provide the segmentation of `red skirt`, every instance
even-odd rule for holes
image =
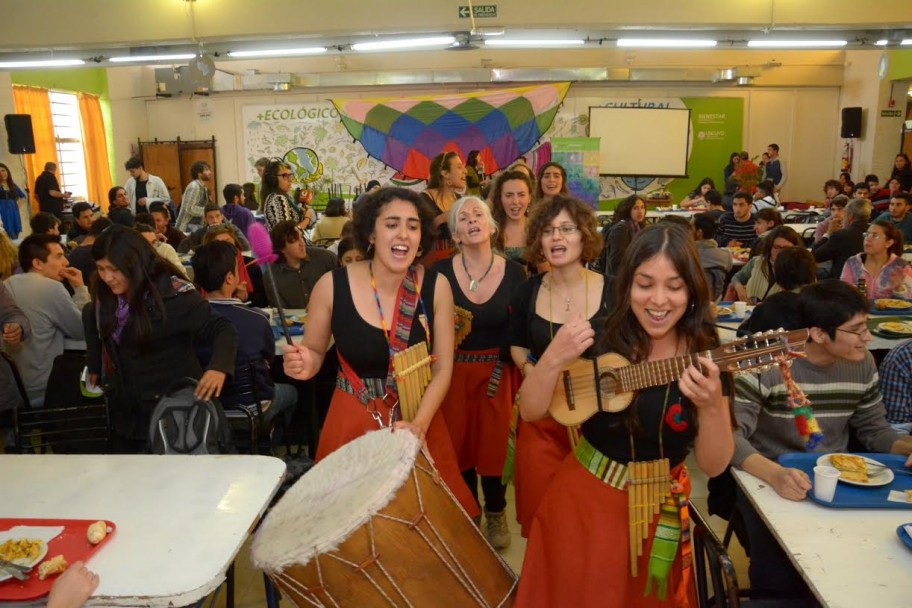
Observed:
[[[371,416],[366,407],[353,395],[337,388],[334,392],[324,425],[321,431],[315,460],[318,462],[337,449],[368,432],[378,429],[378,424]],[[470,517],[480,516],[480,509],[462,477],[444,419],[438,412],[433,418],[426,435],[426,442],[435,465],[442,478]],[[379,399],[375,401],[384,421],[388,420],[389,410]]]
[[[459,362],[460,357],[478,356],[496,358],[500,349],[482,351],[457,351],[457,360],[454,364],[450,386],[441,407],[461,471],[475,469],[479,475],[501,477],[506,456],[513,396],[513,383],[509,365],[504,365],[496,393],[493,398],[487,396],[488,383],[497,361]]]
[[[571,451],[567,426],[566,428],[549,417],[530,423],[519,418],[517,430],[514,477],[517,520],[521,527],[521,536],[528,538],[536,512],[558,469],[565,458]]]
[[[628,492],[613,488],[582,467],[572,453],[562,463],[536,514],[527,546],[515,604],[517,608],[546,608],[561,606],[612,608],[675,607],[674,594],[682,577],[680,548],[669,575],[668,590],[665,600],[659,600],[654,591],[644,598],[650,551],[658,516],[654,517],[638,563],[639,574],[635,579],[630,576],[628,509]],[[697,604],[692,576],[688,590],[689,606],[696,608]],[[689,483],[684,491],[690,495]]]

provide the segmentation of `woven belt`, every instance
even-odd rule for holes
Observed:
[[[498,362],[500,361],[500,357],[498,353],[491,353],[467,351],[456,351],[454,354],[454,362],[459,363],[485,363]]]
[[[363,378],[362,380],[371,398],[378,398],[382,399],[385,395],[385,379],[381,378]],[[344,392],[358,397],[358,395],[347,378],[341,372],[337,374],[336,383],[336,388]]]
[[[576,458],[584,468],[608,485],[619,490],[626,490],[627,482],[627,466],[611,459],[600,452],[587,441],[585,437],[581,436],[575,451]]]

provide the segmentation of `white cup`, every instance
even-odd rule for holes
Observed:
[[[672,210],[678,210],[678,208],[679,208],[677,204],[673,204],[672,206]]]
[[[741,319],[745,318],[746,314],[746,309],[747,303],[742,301],[735,301],[733,304],[733,308],[734,314],[736,318]]]
[[[814,472],[813,491],[816,498],[822,501],[829,502],[833,501],[840,473],[836,468],[829,466],[814,466]]]

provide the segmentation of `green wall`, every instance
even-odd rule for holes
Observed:
[[[117,168],[113,155],[114,145],[110,101],[108,91],[107,71],[103,68],[75,68],[75,69],[20,71],[11,72],[11,80],[13,84],[25,85],[67,92],[83,92],[99,96],[105,128],[109,167],[112,178],[112,183],[116,182]]]
[[[888,72],[887,76],[889,80],[899,80],[912,79],[912,50],[892,50],[887,52],[888,60]]]

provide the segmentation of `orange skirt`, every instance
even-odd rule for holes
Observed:
[[[530,423],[519,418],[517,430],[514,477],[517,520],[521,527],[521,536],[528,538],[536,512],[558,469],[565,458],[571,451],[567,427],[562,426],[549,417]]]
[[[474,468],[479,475],[499,477],[502,473],[506,456],[513,396],[511,365],[504,365],[496,393],[493,398],[487,396],[488,383],[497,361],[469,362],[454,362],[450,387],[441,407],[452,442],[458,458],[459,468],[463,471]],[[456,356],[489,355],[498,355],[499,349],[481,351],[458,351]]]
[[[337,449],[368,432],[379,429],[378,424],[371,416],[366,407],[353,395],[337,388],[333,394],[325,422],[321,431],[315,460],[318,462]],[[445,421],[439,412],[433,417],[426,434],[426,442],[435,466],[446,484],[471,518],[480,515],[479,507],[462,477],[447,429]],[[379,400],[375,401],[384,421],[389,420],[389,409]]]
[[[628,497],[626,492],[609,486],[581,466],[572,453],[562,463],[536,514],[527,546],[515,604],[517,608],[549,608],[555,606],[614,608],[675,607],[674,594],[682,577],[680,548],[676,556],[669,577],[666,600],[659,600],[654,591],[644,598],[650,551],[658,516],[654,518],[638,564],[639,575],[633,579],[630,574],[629,553]],[[693,608],[697,606],[692,576],[688,590],[689,605]],[[684,491],[690,495],[689,483]]]

